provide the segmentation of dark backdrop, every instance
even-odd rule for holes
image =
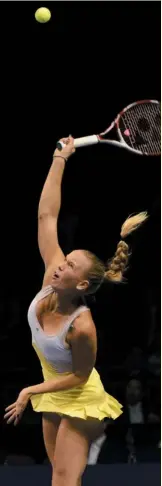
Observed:
[[[43,266],[39,255],[37,241],[37,209],[41,190],[50,166],[56,142],[60,137],[70,134],[77,137],[100,132],[109,124],[123,107],[134,101],[145,98],[160,99],[160,2],[47,2],[46,6],[51,9],[52,19],[47,25],[38,24],[34,18],[34,12],[40,6],[45,6],[40,2],[8,2],[2,4],[1,43],[1,187],[0,195],[1,213],[1,342],[0,366],[2,383],[1,392],[4,406],[9,404],[21,388],[40,379],[39,365],[31,346],[31,338],[26,316],[29,303],[41,286],[43,274]],[[130,240],[132,255],[128,272],[128,283],[122,286],[114,285],[104,286],[96,296],[96,306],[92,308],[98,332],[98,352],[97,365],[107,390],[112,390],[109,381],[109,370],[112,364],[120,366],[133,345],[141,346],[145,351],[147,347],[150,316],[150,305],[154,304],[160,313],[160,158],[148,158],[133,155],[126,151],[106,146],[95,146],[77,150],[74,156],[67,163],[62,188],[62,206],[59,221],[60,241],[65,253],[74,248],[87,248],[105,260],[113,255],[120,235],[120,226],[130,213],[148,209],[150,216],[149,220]]]

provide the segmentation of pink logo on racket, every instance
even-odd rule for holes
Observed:
[[[129,136],[130,136],[130,132],[129,129],[127,129],[124,131],[124,135]]]

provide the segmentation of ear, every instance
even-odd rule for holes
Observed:
[[[86,290],[89,286],[89,281],[88,280],[84,280],[82,281],[76,286],[77,290]]]

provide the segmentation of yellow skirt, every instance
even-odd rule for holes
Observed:
[[[113,397],[105,391],[98,373],[94,367],[86,383],[71,389],[63,391],[32,395],[30,401],[35,412],[54,412],[60,415],[68,415],[72,417],[78,417],[86,420],[88,417],[92,417],[100,420],[100,421],[107,417],[108,418],[117,419],[122,413],[122,405]],[[35,350],[41,363],[43,375],[45,381],[50,380],[54,378],[59,379],[60,373],[56,372],[52,365],[49,364],[37,347],[33,344]],[[61,376],[69,375],[71,373],[61,373]]]

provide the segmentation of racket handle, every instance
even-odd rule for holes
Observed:
[[[93,136],[88,136],[75,139],[74,140],[74,147],[76,148],[84,146],[92,145],[98,143],[99,141],[97,135],[91,135]],[[60,150],[66,145],[61,141],[59,141],[58,143],[57,141],[56,147]]]

